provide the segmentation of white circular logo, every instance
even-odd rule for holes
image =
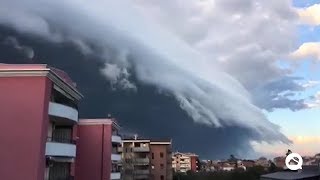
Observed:
[[[285,163],[288,169],[293,170],[303,169],[302,168],[303,161],[302,157],[298,154],[296,153],[292,153],[288,155],[285,160]]]

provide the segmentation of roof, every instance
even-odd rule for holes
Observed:
[[[46,76],[55,84],[60,87],[66,90],[71,94],[79,100],[84,96],[76,89],[76,84],[72,81],[68,74],[61,70],[56,68],[51,67],[46,64],[8,64],[0,63],[0,76],[4,77],[21,76]]]
[[[115,119],[106,118],[104,119],[80,119],[78,125],[100,125],[104,124],[113,125],[115,128],[119,129],[120,127],[117,123]]]
[[[178,155],[179,154],[190,157],[198,157],[198,155],[197,154],[188,152],[189,153],[175,152],[174,155]]]
[[[49,66],[48,66],[52,72],[56,73],[56,74],[64,80],[64,82],[75,88],[76,88],[76,84],[70,77],[67,73],[60,69]]]
[[[150,138],[152,139],[148,138],[150,139],[146,138],[136,138],[138,139],[130,138],[126,138],[122,139],[123,141],[124,142],[149,142],[151,144],[171,144],[171,139],[167,140],[169,139],[154,139]]]
[[[267,174],[260,176],[263,178],[267,178],[281,180],[295,180],[307,178],[316,177],[320,177],[320,171],[315,169],[309,168],[305,168],[305,170],[303,166],[303,168],[301,172],[297,171],[284,171]]]

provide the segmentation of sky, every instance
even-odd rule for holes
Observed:
[[[320,125],[320,108],[314,108],[312,109],[306,109],[293,112],[286,109],[279,109],[272,112],[265,112],[271,121],[281,126],[282,131],[294,142],[292,145],[286,145],[282,144],[274,145],[263,144],[260,148],[259,144],[256,149],[267,155],[283,155],[286,148],[290,148],[291,150],[301,154],[302,155],[312,155],[318,153],[320,150],[320,133],[319,129]],[[320,59],[318,55],[318,59],[314,57],[304,57],[301,64],[295,70],[294,75],[301,76],[313,81],[320,81],[319,67],[320,68],[319,64],[312,62]],[[320,42],[320,15],[318,12],[317,16],[318,20],[318,24],[300,24],[298,27],[299,36],[298,45],[309,42]],[[316,4],[320,4],[320,0],[308,0],[304,1],[300,0],[293,1],[293,5],[298,8],[307,8]],[[301,93],[299,96],[308,97],[313,95],[320,91],[319,86],[316,86]],[[320,47],[316,50],[320,53]],[[320,13],[320,8],[317,9]]]
[[[244,157],[250,157],[278,155],[290,148],[298,153],[312,155],[319,151],[319,123],[317,119],[319,113],[320,97],[319,48],[319,1],[263,0],[134,0],[112,1],[88,0],[50,1],[22,0],[2,0],[0,11],[0,58],[7,63],[46,63],[64,70],[76,79],[80,89],[86,97],[81,105],[80,115],[85,118],[103,115],[108,111],[116,116],[124,127],[145,136],[173,138],[176,150],[198,152],[202,157],[215,158],[227,157],[231,154]]]

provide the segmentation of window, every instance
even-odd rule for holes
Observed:
[[[74,143],[72,137],[72,128],[74,127],[70,126],[61,126],[55,125],[52,131],[52,137],[49,137],[50,141],[65,143]]]
[[[163,169],[164,169],[164,164],[160,164],[160,168]]]
[[[160,177],[161,180],[164,180],[164,176],[162,174]]]
[[[154,153],[152,153],[152,159],[154,159]]]
[[[163,158],[164,156],[163,152],[160,152],[160,158]]]

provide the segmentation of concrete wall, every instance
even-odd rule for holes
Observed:
[[[111,166],[111,152],[112,148],[111,139],[111,125],[79,125],[77,131],[78,131],[77,152],[75,174],[75,180],[110,180]]]
[[[170,163],[169,165],[167,161],[171,161],[171,154],[168,154],[168,146],[166,145],[159,145],[154,144],[150,145],[150,154],[154,153],[154,158],[152,159],[150,155],[151,163],[153,166],[154,164],[154,169],[151,169],[151,173],[153,178],[153,180],[161,180],[161,175],[164,176],[164,180],[168,180],[171,178],[168,178],[169,173],[169,169],[171,171]],[[160,153],[163,153],[163,158],[160,157]],[[161,164],[163,164],[163,169],[161,169]]]
[[[197,170],[197,158],[198,160],[197,156],[192,156],[190,157],[191,163],[191,171],[196,172]]]
[[[48,114],[48,108],[50,97],[52,84],[50,80],[45,77],[0,77],[0,150],[0,175],[2,180],[19,180],[23,179],[30,180],[44,180],[45,160],[45,146],[49,119]]]

